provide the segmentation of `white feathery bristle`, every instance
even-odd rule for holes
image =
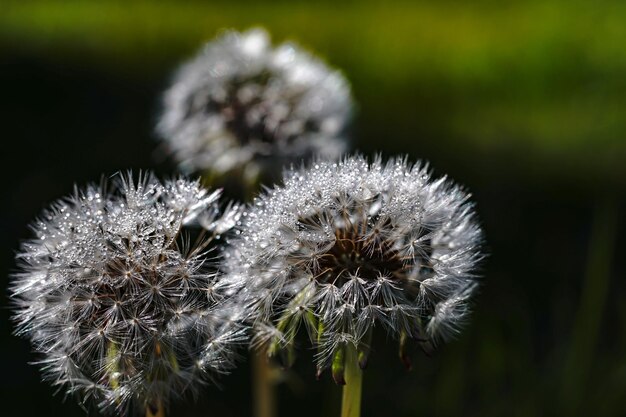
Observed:
[[[252,176],[269,172],[279,177],[281,166],[317,155],[337,159],[346,149],[346,129],[352,114],[352,102],[349,85],[343,76],[294,44],[283,44],[273,49],[268,34],[262,29],[253,29],[243,33],[229,31],[207,44],[196,57],[183,65],[176,74],[172,84],[164,94],[162,114],[157,126],[157,132],[184,171],[209,171],[220,174],[236,170]]]
[[[267,342],[276,330],[280,336],[274,342],[282,346],[290,345],[295,331],[289,327],[304,325],[318,352],[319,367],[327,366],[337,348],[349,341],[357,345],[364,343],[376,324],[394,338],[412,338],[426,348],[448,339],[457,334],[468,313],[468,301],[476,287],[476,267],[481,258],[482,232],[468,193],[446,178],[434,179],[426,166],[419,163],[411,166],[404,158],[391,159],[385,164],[379,158],[371,162],[360,156],[352,156],[340,162],[317,161],[308,168],[287,170],[283,186],[272,188],[256,199],[243,218],[241,226],[224,255],[225,279],[241,289],[241,295],[251,313],[257,334],[255,339]]]
[[[215,289],[220,287],[216,267],[206,260],[212,237],[225,232],[239,209],[222,211],[218,207],[219,192],[210,193],[197,182],[179,178],[161,183],[151,175],[141,175],[136,182],[130,174],[119,176],[109,191],[103,186],[89,186],[53,204],[32,226],[36,237],[24,242],[17,257],[20,270],[13,278],[11,286],[17,332],[30,340],[41,358],[39,362],[46,378],[78,397],[81,402],[94,404],[105,412],[122,412],[130,407],[144,408],[151,404],[166,404],[169,398],[198,388],[207,374],[224,372],[233,364],[233,343],[240,339],[240,321],[226,320],[222,303],[226,296]],[[197,221],[217,226],[194,244],[189,244],[191,229],[184,226]],[[201,370],[197,368],[198,361],[206,357],[211,358]]]

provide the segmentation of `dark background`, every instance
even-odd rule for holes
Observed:
[[[354,125],[354,147],[369,154],[379,151],[429,160],[437,173],[446,173],[472,190],[485,228],[490,256],[484,265],[482,292],[477,296],[471,322],[460,339],[428,357],[416,351],[413,370],[407,374],[398,360],[396,344],[380,335],[364,379],[363,416],[449,416],[626,415],[626,311],[624,198],[626,194],[626,7],[622,2],[528,1],[364,2],[192,2],[3,2],[0,6],[0,128],[3,195],[0,207],[0,287],[6,288],[19,240],[30,236],[26,225],[50,202],[71,192],[73,187],[125,169],[152,169],[165,176],[175,171],[173,163],[158,159],[152,129],[158,113],[158,98],[175,66],[223,28],[245,29],[253,25],[264,25],[278,41],[294,39],[345,72],[359,106]],[[0,310],[0,416],[85,415],[75,402],[41,382],[28,342],[12,336],[6,294]],[[304,353],[280,393],[280,415],[337,416],[340,391],[328,378],[315,382],[310,353]],[[175,403],[170,416],[250,416],[249,362],[243,362],[234,374],[221,380],[221,389],[207,389],[196,405]]]

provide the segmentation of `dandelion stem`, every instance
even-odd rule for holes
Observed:
[[[345,384],[343,388],[342,406],[341,417],[359,417],[360,415],[362,384],[362,378],[363,372],[359,366],[357,348],[351,344],[348,344],[345,349]]]
[[[146,408],[146,417],[165,417],[164,407],[163,407],[162,403],[159,399],[156,404],[157,405],[148,405]]]
[[[254,395],[254,413],[255,417],[274,417],[276,413],[275,410],[275,392],[274,388],[275,382],[275,373],[271,365],[268,360],[268,357],[265,346],[252,352]]]

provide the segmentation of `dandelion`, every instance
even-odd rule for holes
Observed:
[[[127,414],[133,408],[155,413],[165,407],[170,397],[194,390],[214,375],[228,370],[233,362],[232,345],[241,337],[241,331],[235,324],[237,311],[219,308],[228,291],[212,270],[207,255],[212,240],[232,227],[237,220],[238,209],[232,206],[221,212],[218,205],[220,191],[210,193],[196,182],[180,179],[160,182],[150,175],[141,176],[135,183],[130,174],[118,178],[109,191],[106,184],[77,189],[71,197],[57,201],[32,225],[35,237],[23,243],[17,258],[20,270],[13,278],[11,289],[15,307],[14,315],[18,334],[28,337],[41,357],[40,364],[46,377],[69,394],[76,394],[82,403],[92,403],[103,411]],[[197,233],[192,244],[192,225],[204,225],[210,231]]]
[[[284,186],[268,190],[255,201],[225,257],[229,280],[244,287],[243,296],[253,314],[254,343],[267,346],[267,352],[289,366],[293,359],[295,339],[300,329],[304,329],[317,351],[318,372],[330,367],[337,383],[352,385],[344,393],[344,415],[359,415],[361,370],[367,362],[373,329],[376,325],[400,342],[400,357],[408,364],[405,346],[411,339],[427,350],[457,335],[468,314],[468,301],[476,287],[475,266],[481,258],[480,247],[482,235],[469,194],[446,178],[434,179],[424,164],[409,165],[403,158],[392,159],[384,165],[379,158],[370,163],[361,156],[347,158],[341,162],[318,162],[308,169],[289,170],[285,175]]]
[[[340,73],[327,67],[323,62],[291,43],[286,43],[274,48],[270,45],[269,35],[263,29],[253,29],[242,33],[231,31],[208,43],[197,56],[179,69],[171,86],[164,95],[163,112],[156,130],[184,171],[200,171],[215,177],[234,172],[242,175],[248,183],[254,183],[262,176],[274,179],[284,164],[317,155],[337,159],[347,146],[344,136],[352,106],[348,83]]]

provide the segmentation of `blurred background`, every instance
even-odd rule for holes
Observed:
[[[443,347],[431,357],[415,351],[413,371],[405,372],[393,341],[380,337],[365,375],[363,416],[451,416],[626,415],[626,226],[623,217],[626,189],[626,3],[618,1],[454,1],[390,2],[374,1],[261,2],[215,0],[210,2],[36,1],[3,1],[0,5],[0,113],[3,197],[0,207],[0,287],[6,287],[18,241],[29,236],[28,223],[53,200],[71,192],[73,187],[125,169],[152,169],[164,176],[175,171],[172,162],[156,158],[153,126],[158,114],[160,96],[176,66],[224,28],[267,27],[276,42],[290,39],[315,52],[347,75],[359,106],[354,123],[354,146],[365,153],[408,154],[411,159],[428,159],[438,174],[446,173],[472,190],[485,228],[490,256],[484,264],[482,291],[476,299],[472,321],[459,340]],[[12,336],[5,289],[0,308],[0,414],[4,416],[85,416],[83,409],[41,381],[28,342]],[[321,416],[338,415],[340,392],[327,375],[317,383],[309,352],[302,354],[288,382],[280,386],[280,415]],[[229,377],[221,379],[221,389],[208,389],[196,405],[174,404],[169,416],[251,416],[249,362],[245,362]]]

